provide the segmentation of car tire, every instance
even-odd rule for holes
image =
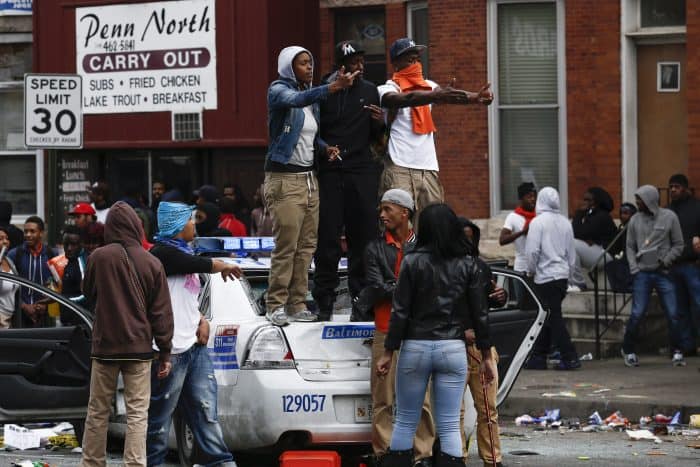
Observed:
[[[186,467],[191,467],[196,463],[200,454],[195,440],[191,430],[183,417],[177,415],[175,418],[175,429],[177,445],[177,451],[180,465]]]

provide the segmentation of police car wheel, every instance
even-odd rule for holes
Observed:
[[[192,432],[183,417],[178,416],[175,420],[175,426],[177,445],[177,449],[180,465],[187,467],[191,467],[196,463],[198,455],[198,449]]]

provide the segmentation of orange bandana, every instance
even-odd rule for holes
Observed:
[[[402,92],[421,90],[431,91],[432,87],[427,83],[423,77],[422,66],[420,62],[417,62],[393,74],[392,79],[399,87]],[[412,107],[411,112],[414,133],[419,134],[427,134],[437,131],[433,121],[429,104],[424,106]]]

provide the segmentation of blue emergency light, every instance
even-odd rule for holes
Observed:
[[[194,251],[198,254],[207,253],[235,254],[240,257],[245,257],[255,253],[270,253],[274,247],[274,237],[198,237],[194,239],[193,246]]]

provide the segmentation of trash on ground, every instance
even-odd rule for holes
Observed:
[[[589,352],[579,357],[580,360],[583,361],[591,361],[593,360],[593,356],[592,353]]]
[[[50,467],[50,465],[41,461],[22,460],[24,461],[22,461],[15,462],[11,465],[15,466],[22,467]]]
[[[546,410],[543,416],[537,417],[533,417],[527,414],[521,416],[516,418],[515,421],[516,425],[520,426],[525,425],[533,425],[537,424],[541,425],[546,426],[547,423],[551,423],[556,421],[560,419],[560,409],[552,409],[550,410]]]
[[[642,427],[650,425],[652,422],[652,418],[648,416],[641,416],[639,422],[640,427]]]
[[[586,461],[592,459],[588,456],[578,456],[577,459],[579,460]]]
[[[660,439],[650,431],[645,429],[639,430],[626,430],[627,435],[633,440],[651,440],[657,443],[662,443],[661,439]]]
[[[667,455],[667,453],[662,451],[651,451],[646,453],[647,456],[663,456]]]
[[[598,389],[594,391],[593,390],[593,394],[599,394],[611,391],[611,389],[607,388],[600,388],[602,389]]]
[[[541,394],[542,397],[546,397],[548,398],[555,397],[559,397],[576,398],[577,396],[575,392],[571,391],[561,391],[557,393],[545,393]]]
[[[13,424],[8,424],[4,426],[4,443],[8,446],[23,450],[35,448],[39,448],[41,440],[39,434],[32,430]]]
[[[603,421],[598,411],[595,411],[594,413],[589,416],[588,421],[589,425],[602,425]]]
[[[625,399],[648,399],[649,397],[650,396],[638,395],[629,395],[621,394],[623,395],[618,395],[617,397]]]
[[[693,437],[700,437],[700,430],[696,429],[683,429],[679,431],[682,436]]]
[[[700,449],[700,444],[691,444],[687,445],[687,447],[694,449]]]
[[[604,420],[604,424],[611,427],[616,428],[623,428],[629,426],[630,424],[629,420],[622,415],[620,411],[616,411],[609,416]]]
[[[522,456],[539,455],[539,453],[533,451],[523,450],[516,450],[508,452],[511,455],[518,456]]]
[[[690,427],[696,428],[700,428],[700,414],[694,414],[690,416]]]

